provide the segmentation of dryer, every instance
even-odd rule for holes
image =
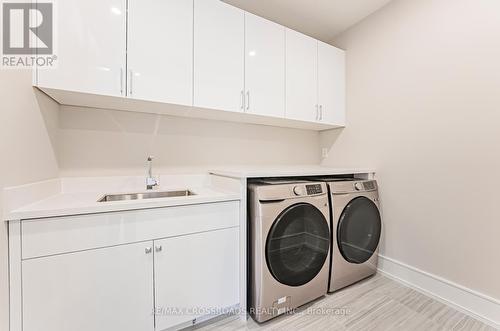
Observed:
[[[279,181],[263,181],[258,183],[249,184],[249,224],[248,250],[249,254],[248,265],[248,307],[250,315],[258,322],[263,322],[300,306],[326,294],[328,289],[330,245],[330,229],[327,187],[325,183],[314,183],[298,181],[287,182]]]
[[[344,180],[332,180],[328,182],[332,212],[332,255],[331,272],[329,286],[329,292],[333,292],[375,274],[377,269],[379,244],[382,228],[382,224],[379,206],[379,198],[377,182],[373,180],[358,180],[354,179]]]

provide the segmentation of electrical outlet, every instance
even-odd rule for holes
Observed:
[[[322,148],[322,158],[328,158],[329,151],[328,148]]]

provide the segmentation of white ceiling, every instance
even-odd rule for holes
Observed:
[[[262,17],[263,17],[326,42],[330,42],[339,34],[379,9],[392,0],[222,0]]]

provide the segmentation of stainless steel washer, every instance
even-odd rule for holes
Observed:
[[[329,287],[329,292],[333,292],[356,282],[376,273],[378,260],[378,254],[382,225],[379,207],[379,199],[377,182],[373,180],[343,180],[328,182],[332,206],[332,256],[331,277]]]
[[[250,315],[258,322],[263,322],[311,301],[326,294],[328,289],[330,244],[329,210],[327,188],[325,183],[267,181],[249,185],[249,249],[248,306]]]

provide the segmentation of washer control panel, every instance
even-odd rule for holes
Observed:
[[[296,196],[306,196],[322,194],[323,193],[323,189],[321,184],[313,184],[309,185],[298,185],[293,188],[293,191]]]
[[[306,185],[307,195],[309,195],[322,194],[323,192],[321,184],[313,184],[311,185]]]

